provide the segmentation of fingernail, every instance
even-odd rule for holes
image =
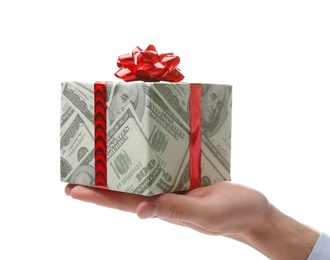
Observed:
[[[157,217],[158,213],[158,209],[157,205],[153,204],[151,204],[147,206],[143,212],[141,218],[144,219],[150,218]]]

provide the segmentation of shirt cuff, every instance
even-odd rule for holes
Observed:
[[[330,236],[324,233],[321,233],[310,255],[307,260],[330,260]]]

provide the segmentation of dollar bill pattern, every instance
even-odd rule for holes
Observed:
[[[139,125],[133,109],[130,104],[123,113],[110,127],[107,134],[108,139],[107,144],[107,154],[108,176],[108,188],[114,190],[118,190],[133,193],[147,195],[155,186],[159,178],[164,171],[161,166],[155,154],[151,148]]]
[[[231,143],[232,94],[232,86],[219,84],[202,84],[202,89],[216,90],[221,89],[222,91],[222,108],[219,112],[221,115],[219,121],[219,126],[212,136],[207,135],[206,131],[202,131],[202,151],[204,155],[201,158],[202,167],[201,171],[202,178],[206,179],[211,176],[210,184],[222,180],[230,180],[230,165]],[[154,89],[166,104],[181,121],[187,125],[189,125],[189,99],[190,93],[189,89],[190,87],[189,83],[151,83],[154,85]],[[207,106],[207,93],[202,95],[202,106]],[[202,166],[211,165],[211,161],[214,165],[211,170],[207,167]]]
[[[141,120],[141,124],[143,131],[146,136],[164,171],[157,184],[157,192],[161,193],[174,191],[176,183],[184,173],[185,168],[188,163],[186,159],[189,148],[190,136],[189,130],[175,115],[172,111],[163,101],[155,91],[152,85],[144,84],[144,92],[146,97],[146,107],[144,115]],[[175,152],[173,151],[173,147],[175,147]]]
[[[121,191],[146,195],[153,195],[165,192],[179,191],[189,189],[189,143],[190,139],[189,126],[189,83],[176,84],[162,83],[141,83],[145,97],[145,108],[142,117],[138,115],[130,103],[112,125],[108,125],[107,138],[108,188]],[[63,82],[62,86],[61,117],[61,180],[66,182],[94,186],[94,155],[93,112],[94,108],[93,99],[93,84],[74,82]],[[212,88],[226,88],[226,96],[221,109],[226,112],[221,127],[211,136],[202,133],[202,173],[202,187],[218,181],[230,180],[231,102],[231,86],[212,84]],[[107,103],[108,109],[113,97],[115,83],[107,82]]]
[[[93,93],[93,84],[87,83],[63,82],[61,85],[61,131],[60,135],[61,163],[61,181],[70,182],[74,183],[75,176],[78,176],[76,169],[87,158],[92,158],[91,162],[94,160],[94,136],[93,129],[94,117],[93,112],[94,108]],[[93,179],[88,181],[88,184],[93,183]],[[93,178],[92,172],[87,174],[92,176],[88,178]]]

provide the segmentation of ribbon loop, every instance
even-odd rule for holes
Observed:
[[[117,65],[119,69],[115,74],[115,76],[122,79],[127,82],[137,80],[142,80],[147,82],[156,81],[164,81],[177,82],[181,81],[184,77],[181,73],[177,67],[180,62],[180,58],[177,56],[175,56],[171,53],[158,54],[156,49],[154,45],[149,45],[144,51],[139,47],[137,46],[133,49],[132,54],[123,54],[118,57]]]

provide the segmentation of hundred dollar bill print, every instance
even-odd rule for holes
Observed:
[[[231,143],[232,93],[232,86],[221,84],[202,84],[202,151],[205,156],[201,156],[202,165],[209,165],[211,161],[216,166],[215,170],[222,180],[230,180],[230,165]],[[189,117],[189,109],[190,83],[154,83],[154,89],[178,118],[180,118],[182,123],[189,127],[190,118]],[[209,176],[210,172],[202,168],[202,176],[205,174]],[[215,179],[212,183],[217,181]]]
[[[173,192],[186,190],[190,188],[189,155],[190,142],[189,109],[190,83],[147,83],[138,81],[129,83],[119,82],[107,82],[106,91],[107,117],[107,175],[108,189],[150,196],[166,192]],[[70,82],[62,82],[61,87],[61,180],[65,182],[90,186],[94,186],[95,171],[94,150],[94,83]],[[202,140],[201,169],[202,187],[219,181],[230,180],[231,114],[232,87],[228,85],[212,84],[202,84]]]
[[[184,172],[182,170],[185,157],[188,151],[190,138],[189,129],[183,125],[179,119],[175,116],[158,95],[149,85],[142,82],[137,83],[129,83],[107,84],[112,87],[108,106],[108,121],[111,127],[114,120],[123,113],[128,105],[132,106],[135,112],[137,123],[141,126],[142,132],[147,139],[151,149],[155,154],[163,170],[160,178],[157,182],[156,186],[149,195],[173,191],[175,181]],[[176,150],[176,153],[173,153],[173,146]]]
[[[113,174],[108,174],[108,187],[109,189],[122,191],[139,194],[148,195],[151,189],[153,190],[164,171],[159,162],[154,152],[151,148],[138,123],[137,117],[131,104],[130,103],[124,111],[109,128],[107,135],[107,163],[108,171]]]
[[[94,174],[93,169],[84,167],[82,173],[76,168],[93,152],[94,146],[94,115],[93,84],[87,83],[63,82],[61,86],[61,126],[60,139],[61,159],[60,163],[61,171],[61,180],[66,182],[90,185],[94,185]],[[94,159],[94,155],[92,156],[92,162]]]
[[[190,141],[190,132],[189,130],[163,101],[158,94],[154,91],[152,86],[144,84],[144,91],[146,98],[146,106],[144,116],[142,117],[141,124],[143,131],[147,138],[161,165],[164,170],[164,172],[157,184],[157,189],[156,191],[161,193],[174,191],[176,189],[174,185],[184,172],[184,170],[188,162],[189,161],[185,160],[188,153]]]
[[[222,180],[230,180],[231,132],[231,121],[232,115],[231,111],[232,103],[232,86],[224,86],[220,87],[215,84],[203,84],[202,89],[202,149],[203,153],[202,160],[202,165],[205,164],[209,165],[213,164],[215,169],[211,172],[213,173],[217,172]],[[209,175],[212,173],[202,170],[202,177],[204,174]],[[210,162],[206,162],[207,159]]]

